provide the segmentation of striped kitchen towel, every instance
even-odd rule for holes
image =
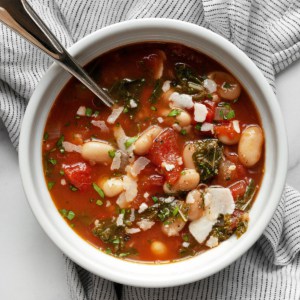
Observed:
[[[102,27],[128,19],[151,17],[163,17],[184,20],[207,28],[227,38],[248,55],[262,71],[275,91],[274,75],[300,57],[300,0],[166,0],[162,1],[142,0],[31,0],[30,3],[66,48],[86,35]],[[300,193],[287,186],[274,216],[261,238],[245,255],[224,270],[206,279],[190,284],[172,288],[152,289],[118,285],[89,273],[66,258],[66,270],[71,299],[82,300],[107,299],[136,299],[140,300],[159,299],[300,299],[300,258],[299,254],[300,244]],[[20,129],[27,102],[40,79],[51,63],[48,58],[1,24],[0,25],[0,115],[7,129],[13,144],[17,149]]]

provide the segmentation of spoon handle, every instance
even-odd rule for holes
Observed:
[[[113,106],[113,101],[96,83],[87,73],[72,57],[56,38],[45,24],[35,12],[26,0],[0,0],[0,21],[38,48],[53,59],[60,65],[79,80],[87,87],[109,107]]]

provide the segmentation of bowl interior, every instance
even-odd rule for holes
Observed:
[[[230,42],[207,30],[194,25],[179,21],[160,19],[142,19],[129,21],[111,26],[100,30],[86,37],[72,46],[69,50],[81,63],[85,64],[100,55],[114,48],[133,43],[149,41],[158,41],[179,43],[195,49],[208,55],[223,65],[239,79],[254,100],[261,117],[266,139],[266,152],[265,173],[260,191],[250,212],[250,222],[248,230],[240,239],[231,238],[215,248],[195,257],[178,262],[158,265],[124,261],[105,254],[90,245],[73,232],[59,214],[48,192],[43,175],[41,145],[43,132],[48,114],[55,99],[68,80],[70,76],[57,65],[53,65],[41,80],[30,101],[24,118],[20,141],[20,166],[24,189],[29,202],[36,217],[43,228],[56,245],[73,260],[81,266],[98,275],[114,281],[135,286],[154,287],[162,287],[178,285],[204,278],[220,270],[230,264],[249,249],[260,236],[270,220],[278,204],[284,185],[287,167],[287,147],[282,117],[275,97],[265,78],[250,59]]]

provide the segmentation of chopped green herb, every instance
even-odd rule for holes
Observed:
[[[76,227],[75,226],[75,224],[71,223],[70,226],[72,228]]]
[[[178,214],[179,210],[179,207],[177,206],[175,206],[174,210],[173,208],[172,214],[174,217]]]
[[[185,129],[181,129],[180,134],[184,136],[187,134],[187,130]]]
[[[180,174],[182,175],[185,175],[186,173],[186,171],[184,170],[183,171],[182,170]]]
[[[103,205],[103,201],[101,201],[100,199],[96,201],[96,205],[101,206]]]
[[[99,116],[100,112],[99,111],[95,111],[93,114],[94,118],[95,117]]]
[[[63,209],[59,210],[59,211],[63,217],[66,217],[69,221],[70,219],[70,221],[74,219],[75,215],[76,214],[72,211],[71,210],[69,211],[65,209]],[[73,226],[74,228],[74,223]]]
[[[46,132],[45,131],[43,138],[44,141],[47,141],[49,137],[49,134]]]
[[[132,253],[129,252],[125,252],[127,253],[120,253],[119,256],[120,258],[125,257],[126,257]]]
[[[61,135],[57,142],[56,141],[56,146],[60,148],[61,146],[62,148],[62,144],[64,140],[64,135]]]
[[[168,117],[175,117],[179,115],[180,115],[181,111],[177,109],[173,109],[169,112]]]
[[[53,158],[49,158],[48,161],[49,162],[53,165],[56,165],[57,164],[57,160]]]
[[[74,212],[70,210],[67,214],[67,216],[66,216],[69,221],[70,219],[70,221],[74,219],[75,215],[75,213]]]
[[[109,248],[106,248],[105,253],[107,254],[111,254],[112,252],[113,251]]]
[[[108,153],[109,157],[114,158],[115,156],[116,150],[109,150]]]
[[[103,200],[105,197],[105,195],[102,189],[95,183],[92,184],[94,189],[99,195]]]
[[[123,113],[128,113],[129,110],[128,107],[125,107],[123,111]]]
[[[111,242],[114,244],[119,244],[120,243],[120,239],[118,238],[115,239]]]
[[[153,202],[157,203],[158,201],[158,197],[154,196],[152,198]]]
[[[55,182],[48,182],[47,185],[49,190],[51,190],[55,184]]]
[[[226,82],[224,82],[223,87],[227,89],[228,89],[232,87],[230,83]]]
[[[65,172],[62,170],[60,170],[59,173],[61,176],[65,175]]]
[[[239,99],[240,98],[237,98],[232,101],[233,103],[237,103]]]
[[[138,136],[136,136],[128,138],[124,144],[127,150],[138,138]]]
[[[183,241],[188,242],[189,240],[189,235],[187,234],[183,234],[182,237]]]
[[[74,192],[75,192],[79,189],[74,186],[73,185],[69,185],[70,190]]]
[[[87,107],[85,111],[85,115],[89,117],[92,116],[93,112],[92,109]]]
[[[230,110],[226,115],[225,117],[224,115],[224,119],[228,120],[234,118],[235,117],[235,113],[234,110]]]
[[[201,124],[199,123],[197,124],[196,124],[194,128],[196,129],[194,130],[201,131]]]
[[[207,94],[206,97],[211,100],[212,98],[213,100],[213,96],[211,94]]]
[[[150,109],[153,111],[157,111],[157,108],[155,106],[151,106]]]
[[[158,79],[155,83],[154,89],[153,89],[152,93],[149,98],[149,102],[152,103],[152,104],[157,102],[157,100],[161,94],[162,92],[162,87],[163,83],[162,80]]]
[[[69,212],[65,209],[63,209],[59,210],[59,211],[63,217],[66,217],[68,213]]]

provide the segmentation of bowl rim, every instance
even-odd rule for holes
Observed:
[[[269,84],[261,72],[245,53],[223,37],[205,28],[186,22],[177,20],[153,18],[145,18],[125,21],[102,28],[90,34],[77,42],[69,48],[70,54],[80,56],[84,50],[93,44],[104,36],[125,34],[127,30],[156,30],[161,29],[176,30],[181,33],[188,34],[192,33],[200,38],[208,39],[228,53],[232,50],[238,63],[248,68],[248,72],[252,77],[266,99],[270,111],[277,121],[273,124],[276,135],[276,155],[280,158],[277,162],[277,174],[274,174],[274,184],[272,188],[272,204],[269,210],[263,214],[264,218],[260,217],[259,222],[253,230],[251,235],[241,243],[236,243],[235,249],[228,253],[220,260],[218,265],[214,264],[207,270],[185,274],[185,272],[178,273],[166,279],[153,275],[153,271],[142,277],[137,274],[121,274],[119,269],[110,267],[114,262],[134,265],[126,260],[121,263],[119,259],[106,257],[108,266],[99,266],[76,249],[55,230],[47,218],[47,216],[41,208],[34,183],[31,179],[31,165],[29,159],[31,155],[30,136],[34,124],[32,117],[33,113],[37,111],[41,96],[49,89],[50,83],[54,81],[55,75],[63,73],[62,68],[56,64],[52,65],[42,78],[30,99],[24,116],[20,135],[19,152],[19,163],[23,187],[27,199],[34,214],[42,228],[55,244],[76,263],[95,274],[116,282],[134,286],[147,287],[166,287],[186,284],[209,276],[223,269],[243,255],[259,238],[270,221],[279,203],[284,186],[287,170],[287,142],[283,119],[278,102]],[[165,265],[157,265],[141,264],[145,271],[155,268],[159,273]],[[182,266],[184,267],[187,260],[182,260]],[[64,85],[69,80],[65,79]]]

